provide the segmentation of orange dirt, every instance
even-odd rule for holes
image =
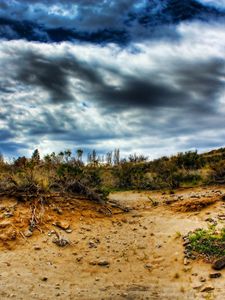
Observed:
[[[49,203],[36,209],[39,223],[32,236],[25,238],[25,234],[32,214],[28,203],[19,203],[14,199],[0,199],[0,239],[1,251],[0,262],[1,272],[0,299],[37,299],[42,300],[63,299],[81,299],[85,300],[104,299],[219,299],[225,299],[224,284],[225,271],[221,271],[223,277],[211,280],[208,275],[213,272],[211,265],[201,261],[194,261],[184,266],[183,253],[183,242],[181,236],[199,227],[207,227],[206,218],[215,218],[225,212],[224,202],[218,201],[197,211],[183,212],[174,211],[174,204],[166,206],[165,201],[169,199],[174,199],[176,204],[195,199],[191,197],[195,194],[202,199],[220,199],[225,190],[221,188],[198,189],[189,189],[177,191],[175,195],[164,195],[158,192],[124,192],[111,194],[110,198],[133,209],[129,212],[125,213],[118,209],[112,209],[113,215],[109,216],[106,209],[84,200],[72,200],[56,198],[50,200]],[[51,241],[55,238],[53,230],[57,231],[60,235],[71,243],[65,247],[59,247]],[[55,223],[72,229],[71,234],[53,225]],[[149,197],[159,204],[153,207]],[[220,226],[224,224],[221,219]],[[12,232],[17,233],[13,237]]]

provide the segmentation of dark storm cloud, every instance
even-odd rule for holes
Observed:
[[[153,149],[157,150],[156,156],[193,148],[206,149],[215,145],[224,145],[224,132],[223,124],[225,115],[224,104],[225,89],[224,85],[225,71],[225,62],[223,54],[225,46],[225,38],[223,22],[188,22],[199,18],[201,9],[201,21],[207,14],[211,17],[219,15],[217,10],[197,5],[195,1],[146,1],[147,5],[139,1],[77,1],[78,8],[71,20],[66,13],[72,9],[73,1],[58,1],[58,6],[54,8],[55,1],[48,1],[49,11],[56,9],[56,13],[47,14],[47,2],[42,1],[46,6],[36,7],[37,1],[14,1],[18,6],[2,8],[2,12],[7,11],[1,21],[0,34],[3,38],[6,31],[11,41],[0,40],[0,151],[7,153],[26,154],[35,148],[40,148],[44,153],[82,146],[86,149],[96,148],[104,152],[120,146],[124,152],[149,152]],[[175,12],[171,10],[168,14],[169,3],[179,4]],[[49,43],[63,41],[88,41],[88,43]],[[189,10],[182,11],[185,5],[191,5],[192,14],[188,16]],[[185,14],[176,19],[180,12]],[[23,40],[14,40],[22,36]],[[112,41],[118,44],[107,44]]]
[[[172,78],[174,75],[174,86],[157,78],[155,81],[154,77],[154,73],[150,73],[148,78],[139,78],[134,76],[131,78],[125,76],[123,87],[115,88],[104,85],[99,93],[98,99],[107,107],[108,106],[116,108],[143,107],[147,108],[162,107],[181,107],[185,106],[188,109],[197,110],[198,114],[204,110],[209,112],[215,107],[213,102],[224,88],[224,82],[222,78],[225,74],[225,65],[224,61],[215,59],[215,61],[196,62],[193,64],[182,63],[177,60],[177,63],[170,67],[170,74]]]
[[[208,59],[189,63],[181,58],[176,61],[168,61],[168,69],[163,66],[159,67],[157,74],[150,68],[148,72],[145,76],[138,73],[130,75],[124,74],[119,70],[117,65],[108,67],[100,63],[86,62],[70,54],[66,53],[62,56],[53,54],[50,56],[34,51],[21,51],[21,53],[15,53],[16,60],[12,59],[15,65],[13,78],[20,84],[39,88],[48,93],[50,102],[55,103],[76,102],[76,95],[82,95],[85,101],[111,112],[130,109],[145,108],[150,109],[156,107],[171,107],[180,108],[185,107],[198,113],[210,111],[216,108],[215,102],[224,87],[225,65],[224,60],[218,59]],[[111,72],[118,83],[115,85],[105,80],[105,72]],[[75,80],[75,84],[71,85],[71,80]]]
[[[47,57],[41,54],[35,53],[28,51],[17,56],[17,63],[18,61],[22,62],[16,65],[15,66],[15,74],[14,79],[21,83],[41,88],[49,92],[51,101],[56,102],[65,102],[75,100],[75,95],[70,91],[71,89],[69,82],[69,77],[76,78],[85,82],[93,85],[102,83],[101,79],[97,72],[92,67],[85,64],[84,62],[78,61],[73,57],[67,57],[65,54],[65,57]]]
[[[163,1],[155,0],[151,1],[139,0],[133,0],[129,1],[125,0],[117,1],[113,0],[105,1],[102,0],[94,1],[13,1],[13,5],[8,5],[6,0],[3,0],[0,10],[0,37],[10,39],[22,38],[31,41],[53,42],[70,41],[86,41],[96,43],[109,43],[114,42],[122,45],[135,40],[141,40],[159,37],[168,38],[172,38],[176,37],[176,29],[173,25],[184,21],[188,21],[200,19],[207,22],[212,19],[225,17],[225,8],[224,11],[206,3],[201,3],[195,0],[169,0]]]

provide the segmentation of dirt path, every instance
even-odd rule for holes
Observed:
[[[51,206],[45,213],[49,215],[43,233],[36,231],[34,235],[26,240],[21,237],[15,241],[2,243],[0,261],[0,299],[38,299],[42,300],[53,299],[196,299],[225,299],[224,270],[221,278],[209,279],[209,274],[213,272],[209,263],[194,261],[184,266],[182,240],[181,236],[198,227],[207,227],[206,219],[210,217],[215,218],[225,210],[223,202],[218,201],[198,212],[176,212],[171,205],[162,205],[162,200],[182,198],[181,202],[195,197],[221,198],[220,191],[213,189],[196,189],[176,192],[176,196],[157,193],[138,193],[128,192],[111,194],[111,198],[133,208],[129,213],[119,213],[112,216],[104,216],[87,209],[80,212],[69,205],[62,207],[62,214],[57,214]],[[71,234],[61,231],[62,235],[72,241],[72,245],[62,248],[56,246],[52,241],[53,236],[48,232],[55,228],[52,224],[55,219],[68,222],[73,230]],[[6,220],[14,223],[16,217],[21,219],[21,230],[24,229],[28,208],[21,204],[17,204],[14,216]],[[5,218],[1,217],[0,221],[1,235],[5,229],[1,225],[5,222]],[[153,206],[148,197],[158,202],[159,206]],[[10,206],[10,202],[2,199],[3,206]],[[200,292],[205,287],[211,288],[211,292]]]

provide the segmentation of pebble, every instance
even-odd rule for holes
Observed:
[[[209,277],[214,279],[217,278],[221,277],[223,275],[220,273],[213,273],[209,274]]]
[[[41,250],[41,247],[37,245],[35,245],[34,248],[34,250]]]
[[[105,260],[100,260],[97,264],[100,266],[106,266],[110,265],[109,261]]]
[[[34,234],[33,233],[32,231],[28,229],[28,230],[25,231],[24,234],[25,237],[30,237]]]
[[[214,288],[213,286],[212,286],[206,286],[204,287],[199,291],[204,292],[209,292],[215,289]]]
[[[70,225],[68,222],[64,221],[58,221],[52,224],[54,225],[60,228],[60,229],[67,230],[69,229]]]
[[[225,256],[217,260],[213,263],[212,268],[215,270],[220,270],[224,268],[225,268]]]
[[[41,280],[45,282],[49,279],[47,277],[45,277],[41,278]]]

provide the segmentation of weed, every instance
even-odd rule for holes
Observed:
[[[188,236],[190,242],[189,246],[191,251],[207,257],[221,257],[225,255],[225,228],[223,228],[219,230],[217,230],[215,226],[211,225],[208,229],[197,229],[193,232],[191,232]]]

